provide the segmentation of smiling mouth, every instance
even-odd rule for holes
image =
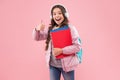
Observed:
[[[61,19],[60,17],[59,19],[55,19],[56,21],[60,21]]]

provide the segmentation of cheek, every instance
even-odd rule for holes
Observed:
[[[55,22],[55,17],[53,15],[53,19]]]
[[[52,18],[55,19],[55,15],[53,15]]]

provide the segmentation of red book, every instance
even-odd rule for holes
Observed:
[[[53,30],[50,31],[51,35],[51,37],[54,49],[55,48],[63,48],[67,46],[72,45],[72,39],[70,30],[68,26],[66,26]],[[58,59],[63,58],[74,54],[70,53],[72,54],[65,54],[61,53],[61,54],[55,57]]]

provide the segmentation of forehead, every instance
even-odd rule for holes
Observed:
[[[53,13],[60,12],[61,12],[61,9],[59,8],[54,8]]]

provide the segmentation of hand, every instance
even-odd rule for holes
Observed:
[[[53,54],[54,56],[58,56],[59,55],[63,52],[61,48],[53,48]]]
[[[36,27],[36,30],[44,30],[45,28],[45,26],[42,20],[41,19],[41,23]]]

